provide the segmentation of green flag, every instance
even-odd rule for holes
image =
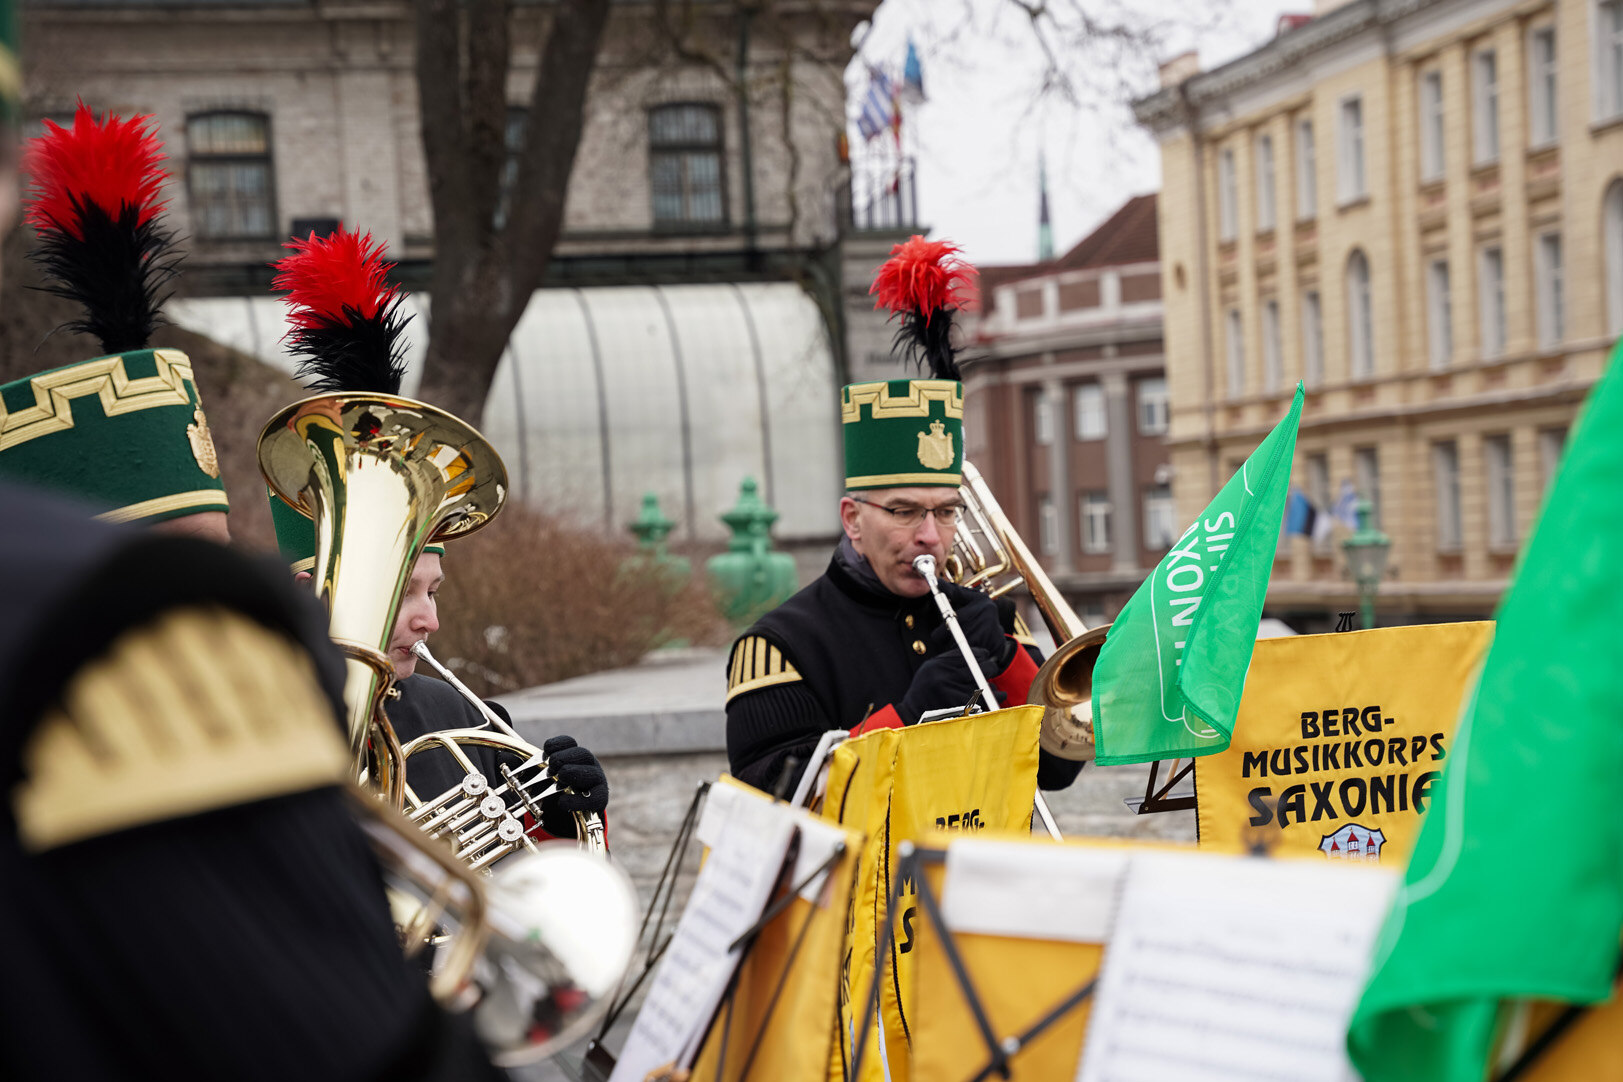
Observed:
[[[1503,1000],[1539,998],[1587,1004],[1607,999],[1616,969],[1623,918],[1623,812],[1619,808],[1618,779],[1623,776],[1623,629],[1618,622],[1619,570],[1623,563],[1623,350],[1617,351],[1586,405],[1511,588],[1500,604],[1496,634],[1474,694],[1464,706],[1454,745],[1379,943],[1372,973],[1348,1033],[1349,1052],[1366,1079],[1394,1082],[1482,1082]]]
[[[1281,529],[1303,397],[1299,383],[1290,411],[1190,526],[1126,604],[1108,632],[1092,678],[1097,763],[1107,765],[1216,753],[1228,747],[1249,664]]]

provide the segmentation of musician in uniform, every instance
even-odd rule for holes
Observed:
[[[394,669],[399,697],[388,700],[385,709],[402,745],[430,732],[487,726],[477,708],[446,682],[416,671],[418,658],[411,649],[438,629],[437,594],[445,578],[443,568],[444,544],[427,545],[415,563],[402,599],[387,651]],[[542,746],[552,776],[561,789],[543,800],[541,829],[552,837],[575,838],[574,813],[604,813],[610,795],[606,775],[596,757],[568,735],[550,737]],[[280,550],[300,581],[307,580],[314,561],[314,533],[312,521],[274,497],[270,502]],[[430,749],[412,757],[406,779],[418,797],[434,796],[460,783],[465,774],[446,752]],[[492,784],[501,784],[500,763],[516,768],[518,760],[490,748],[466,746],[463,750]],[[510,724],[511,716],[499,702],[485,700],[485,705]]]
[[[286,291],[295,331],[290,337],[292,350],[300,359],[299,375],[311,378],[313,391],[398,395],[405,368],[400,359],[406,319],[399,313],[404,294],[385,280],[389,265],[369,236],[342,232],[326,237],[296,238],[287,245],[292,254],[277,263],[276,288]],[[488,727],[480,710],[446,682],[415,672],[418,659],[411,648],[437,630],[437,593],[444,580],[444,544],[430,542],[414,561],[387,648],[396,677],[395,692],[384,707],[401,745],[430,732]],[[549,775],[560,787],[541,801],[540,830],[553,837],[576,838],[575,813],[603,813],[609,800],[606,775],[594,755],[570,737],[559,735],[542,744]],[[316,538],[312,520],[273,494],[269,501],[280,552],[299,578],[307,578],[315,564]],[[410,758],[406,781],[416,795],[427,800],[462,782],[466,774],[447,751],[428,749]],[[502,784],[501,765],[517,768],[518,758],[485,746],[462,748],[493,787]],[[510,722],[504,707],[489,701],[484,705]]]
[[[733,775],[768,791],[793,783],[825,731],[844,729],[855,735],[876,728],[912,725],[932,709],[963,708],[977,695],[978,683],[912,561],[923,554],[944,565],[961,515],[963,393],[948,337],[952,312],[960,304],[953,279],[968,272],[951,260],[956,249],[914,238],[882,270],[876,289],[884,303],[887,281],[938,278],[939,290],[901,299],[905,323],[899,340],[912,341],[936,378],[871,382],[846,386],[841,397],[846,493],[839,506],[843,536],[825,574],[752,625],[735,643],[728,659],[727,742]],[[987,708],[1024,704],[1042,658],[1010,602],[996,602],[980,591],[942,583],[978,665],[1000,700]],[[1082,765],[1041,752],[1037,784],[1046,790],[1072,784]]]
[[[0,755],[8,797],[0,844],[0,917],[13,931],[0,1023],[0,1075],[9,1079],[56,1078],[428,1079],[497,1078],[464,1017],[446,1015],[402,956],[377,865],[341,791],[350,765],[342,727],[342,663],[319,633],[312,635],[292,585],[217,544],[99,523],[42,495],[0,482],[0,564],[9,574],[0,598]]]

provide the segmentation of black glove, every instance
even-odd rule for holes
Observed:
[[[998,603],[982,591],[960,587],[954,584],[943,584],[943,589],[957,616],[960,627],[972,649],[983,652],[998,665],[992,677],[1003,671],[1012,660],[1018,645],[1005,632]],[[934,644],[938,651],[958,649],[944,623],[933,635]]]
[[[948,652],[941,652],[925,661],[915,674],[907,692],[896,705],[896,712],[906,726],[917,723],[924,712],[950,707],[963,708],[978,691],[978,685],[962,653],[955,646]],[[973,649],[983,672],[989,679],[1002,669],[982,651]],[[993,691],[1001,703],[1007,696],[994,687]],[[985,704],[988,709],[996,709],[996,704]]]
[[[559,838],[571,838],[577,836],[573,815],[577,812],[604,812],[609,800],[609,788],[605,772],[593,754],[568,736],[556,736],[545,741],[542,750],[548,764],[548,774],[562,788],[542,800],[542,827],[547,833]]]

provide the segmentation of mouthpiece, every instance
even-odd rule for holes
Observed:
[[[411,648],[411,652],[422,660],[429,661],[432,665],[433,659],[424,641],[417,641]]]
[[[912,564],[916,571],[927,581],[934,581],[936,577],[936,563],[934,557],[928,554],[923,554],[913,559]]]

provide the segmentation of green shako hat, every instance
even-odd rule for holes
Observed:
[[[932,242],[916,235],[893,248],[890,259],[880,268],[870,292],[876,297],[875,308],[887,308],[902,319],[893,347],[932,378],[890,380],[847,385],[842,391],[842,424],[847,490],[921,486],[959,487],[963,457],[963,389],[950,338],[954,314],[973,303],[975,293],[974,270],[959,257],[959,248],[947,242]]]
[[[289,350],[299,357],[298,377],[313,377],[307,386],[314,391],[398,394],[405,369],[403,334],[408,318],[401,310],[405,295],[399,286],[387,283],[387,273],[395,265],[384,261],[382,245],[356,231],[342,231],[323,237],[294,238],[283,246],[293,253],[273,264],[279,272],[272,287],[285,291],[293,329],[288,336]],[[313,570],[316,544],[314,520],[266,489],[280,553],[296,572]],[[444,545],[433,541],[422,552],[444,556]]]
[[[229,511],[217,458],[188,357],[178,350],[147,348],[171,279],[178,272],[172,237],[162,224],[161,188],[166,179],[161,146],[149,117],[97,119],[81,104],[69,129],[46,120],[46,134],[28,142],[23,166],[31,181],[25,217],[38,236],[30,257],[41,269],[46,291],[80,304],[83,316],[64,328],[98,338],[104,356],[0,385],[0,475],[58,489],[110,507],[101,517],[121,521],[153,522],[206,511]]]

